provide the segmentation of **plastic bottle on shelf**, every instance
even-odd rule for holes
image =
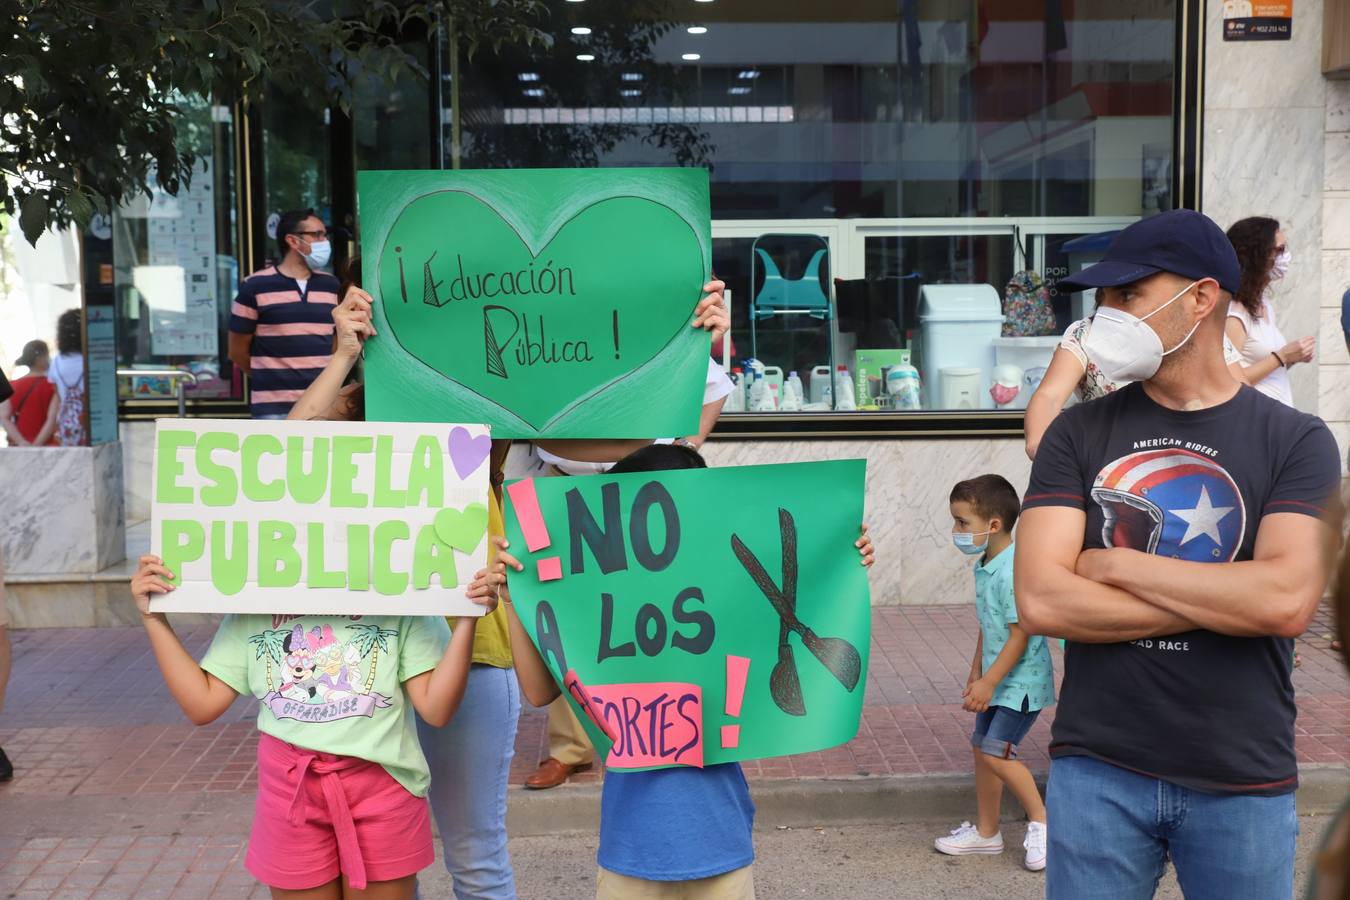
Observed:
[[[800,411],[804,404],[803,386],[797,372],[793,370],[784,384],[780,407],[781,411]]]
[[[742,369],[734,366],[730,375],[732,390],[728,396],[723,408],[724,412],[744,412],[746,407],[746,391]]]
[[[835,385],[837,396],[834,409],[844,411],[850,411],[857,410],[852,379],[846,366],[841,364],[837,366]]]
[[[754,412],[774,412],[773,400],[762,373],[755,373],[749,392],[749,411]]]

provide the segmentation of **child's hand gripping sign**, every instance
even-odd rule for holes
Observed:
[[[865,462],[849,461],[652,472],[575,479],[559,478],[519,481],[508,486],[507,536],[526,568],[513,578],[512,593],[521,620],[598,748],[609,747],[607,765],[619,768],[701,765],[822,750],[849,741],[858,730],[870,639],[868,578],[854,546],[862,516]]]

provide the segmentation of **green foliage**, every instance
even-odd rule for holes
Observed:
[[[318,108],[329,104],[349,112],[356,80],[374,77],[386,82],[410,67],[425,78],[426,72],[400,45],[401,36],[433,28],[446,17],[453,17],[463,46],[471,55],[482,48],[551,43],[541,26],[546,10],[542,0],[87,0],[0,0],[0,108],[0,212],[15,215],[30,244],[50,225],[86,224],[95,211],[121,205],[139,193],[149,194],[153,180],[172,195],[189,178],[195,157],[181,118],[185,98],[217,98],[217,102],[258,98],[269,80],[295,88]]]

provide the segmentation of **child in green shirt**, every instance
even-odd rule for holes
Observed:
[[[440,728],[452,718],[465,691],[477,618],[459,618],[451,635],[443,617],[425,617],[227,614],[200,664],[188,653],[163,614],[149,612],[150,595],[172,592],[172,575],[157,556],[144,556],[130,585],[151,645],[171,694],[194,724],[205,725],[220,717],[240,693],[259,699],[258,798],[245,863],[247,869],[275,892],[306,891],[308,897],[338,898],[378,886],[382,897],[412,898],[416,872],[435,861],[426,794],[431,776],[415,730],[414,710],[429,724]]]

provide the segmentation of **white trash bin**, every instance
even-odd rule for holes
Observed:
[[[920,317],[919,356],[924,385],[928,393],[927,408],[938,410],[948,408],[942,401],[945,391],[940,374],[945,368],[964,368],[977,370],[974,408],[993,409],[995,404],[989,393],[995,358],[993,341],[1000,336],[1003,320],[999,293],[989,284],[923,285],[920,295]]]

